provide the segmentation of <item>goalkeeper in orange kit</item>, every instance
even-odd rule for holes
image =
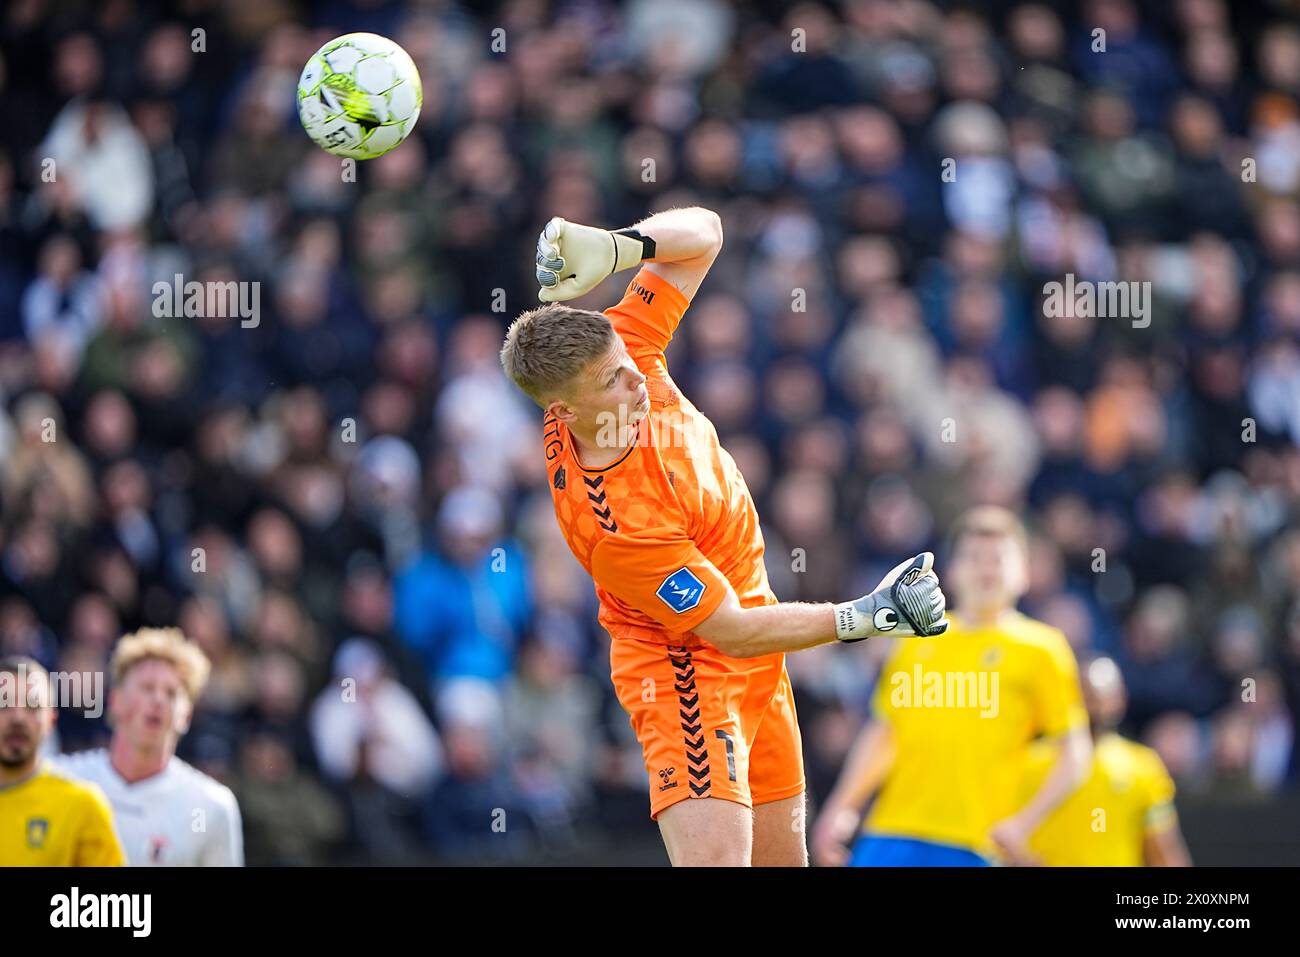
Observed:
[[[538,240],[537,274],[543,306],[520,315],[511,326],[501,356],[506,373],[543,409],[544,450],[555,513],[569,546],[596,583],[602,625],[610,632],[612,681],[642,746],[650,785],[651,807],[673,865],[802,865],[808,862],[803,832],[804,779],[800,737],[784,653],[840,640],[851,643],[882,633],[936,635],[946,630],[944,599],[928,552],[900,563],[871,595],[838,604],[779,603],[769,586],[763,563],[764,543],[753,501],[733,458],[721,447],[713,425],[685,398],[669,374],[663,352],[723,245],[719,216],[704,208],[667,210],[617,233],[554,218]],[[614,272],[640,266],[619,304],[601,313],[560,304],[586,293]]]

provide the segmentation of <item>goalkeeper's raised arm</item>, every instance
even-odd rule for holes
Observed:
[[[541,302],[567,301],[586,294],[611,274],[648,262],[650,269],[683,293],[687,300],[692,300],[723,244],[722,222],[716,212],[700,207],[686,207],[659,212],[625,229],[611,230],[570,222],[558,217],[548,222],[537,243],[536,272]]]

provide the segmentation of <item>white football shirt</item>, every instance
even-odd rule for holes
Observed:
[[[243,834],[238,804],[230,789],[174,756],[161,773],[134,783],[127,783],[112,766],[106,748],[54,756],[52,761],[70,775],[99,785],[112,805],[115,824],[130,866],[243,866]]]

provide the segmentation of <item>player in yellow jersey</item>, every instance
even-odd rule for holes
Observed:
[[[1181,835],[1174,803],[1174,784],[1156,751],[1120,736],[1114,729],[1125,712],[1127,697],[1120,671],[1111,659],[1099,656],[1082,669],[1083,693],[1094,743],[1090,772],[1082,785],[1054,811],[1032,836],[1029,847],[1044,866],[1190,866],[1191,860]],[[1050,767],[1051,756],[1047,748],[1036,745],[1031,751],[1023,788],[1028,797],[1038,788]]]
[[[0,657],[0,866],[124,866],[125,861],[106,798],[95,786],[78,782],[59,773],[39,758],[39,750],[55,721],[48,673],[36,662],[23,656]]]
[[[944,641],[899,640],[881,674],[873,702],[873,717],[858,739],[813,831],[814,858],[823,865],[893,866],[980,866],[997,860],[1021,865],[1034,862],[1027,842],[1042,821],[1079,784],[1088,766],[1091,747],[1073,653],[1060,631],[1020,614],[1014,607],[1028,584],[1026,535],[1020,521],[1006,509],[984,506],[966,513],[954,527],[948,580],[956,603]],[[1036,793],[1023,801],[1020,784],[1031,742],[1040,735],[1050,741],[1051,767]],[[850,856],[848,847],[870,797],[876,797]]]

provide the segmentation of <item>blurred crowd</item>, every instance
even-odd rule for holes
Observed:
[[[640,751],[612,692],[592,586],[561,541],[544,482],[539,413],[503,377],[496,357],[508,320],[534,303],[533,241],[549,216],[619,227],[662,207],[700,203],[721,213],[727,244],[669,351],[671,370],[740,464],[763,516],[772,586],[783,600],[842,600],[866,592],[898,558],[941,545],[950,520],[970,503],[997,502],[1021,509],[1033,527],[1033,584],[1023,610],[1061,628],[1077,650],[1115,655],[1132,692],[1125,730],[1158,749],[1185,794],[1261,801],[1297,785],[1300,643],[1300,22],[1288,5],[1217,0],[947,3],[913,0],[781,4],[685,0],[534,2],[206,0],[10,0],[0,18],[0,653],[27,653],[62,671],[102,670],[115,637],[144,624],[179,624],[213,660],[213,676],[180,754],[234,788],[243,808],[249,863],[532,860],[651,831]],[[293,103],[297,73],[324,40],[357,29],[393,36],[415,59],[426,87],[423,113],[408,143],[350,175],[302,134]],[[886,645],[870,643],[791,656],[813,802],[827,790],[861,721]],[[1044,313],[1044,284],[1064,277],[1151,282],[1152,323]],[[157,317],[154,283],[259,281],[261,320]],[[58,731],[65,750],[103,743],[104,722],[67,712]],[[578,303],[599,309],[620,297],[622,276]]]

